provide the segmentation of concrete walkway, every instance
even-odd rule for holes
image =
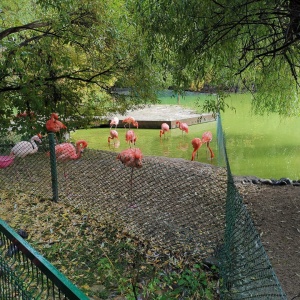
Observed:
[[[188,126],[208,122],[215,121],[215,119],[211,113],[197,114],[194,110],[188,109],[178,105],[152,105],[142,109],[134,110],[130,110],[124,115],[116,114],[112,115],[108,115],[105,119],[107,119],[107,124],[109,127],[110,120],[114,117],[118,117],[121,125],[124,118],[131,116],[139,123],[139,128],[159,129],[164,121],[166,123],[172,128],[176,128],[176,121],[184,122],[190,125]]]

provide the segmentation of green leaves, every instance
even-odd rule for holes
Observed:
[[[50,113],[54,111],[67,118],[82,116],[85,112],[91,116],[100,113],[105,114],[107,110],[112,110],[121,106],[123,110],[132,105],[156,101],[154,92],[159,82],[159,76],[153,76],[153,67],[148,58],[144,53],[144,44],[143,37],[139,35],[130,13],[126,9],[125,2],[121,1],[63,0],[38,0],[34,1],[22,0],[22,8],[17,0],[11,1],[4,1],[3,8],[3,17],[0,32],[1,47],[0,82],[0,93],[3,100],[0,104],[0,109],[4,109],[8,112],[7,107],[16,112],[33,111],[40,117],[49,117]],[[113,102],[110,94],[117,81],[133,91],[132,96],[133,104],[118,97]],[[5,124],[4,119],[14,117],[6,114],[0,115],[0,123]],[[105,97],[105,105],[97,99],[100,95]]]
[[[193,1],[145,0],[141,2],[136,0],[137,10],[136,18],[148,40],[150,54],[155,61],[160,61],[172,75],[174,83],[178,89],[190,88],[198,80],[204,80],[205,84],[224,91],[237,87],[241,90],[253,92],[256,99],[253,103],[256,111],[265,112],[274,111],[285,115],[299,113],[298,89],[300,84],[298,63],[300,54],[299,41],[299,18],[295,15],[295,11],[299,11],[300,6],[298,2],[292,0],[288,1],[289,5],[284,4],[280,1],[251,1],[239,0],[234,2],[222,1]],[[272,104],[266,100],[269,92],[272,99]],[[163,62],[167,60],[167,65]]]

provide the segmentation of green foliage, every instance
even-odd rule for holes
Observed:
[[[283,2],[279,0],[275,1],[256,1],[238,0],[233,3],[229,1],[203,1],[193,0],[189,1],[151,0],[135,1],[137,9],[136,19],[143,29],[143,33],[147,37],[150,55],[171,73],[177,89],[186,89],[193,83],[202,82],[213,87],[216,92],[235,90],[249,91],[254,93],[254,110],[261,113],[274,111],[287,115],[299,114],[299,63],[300,49],[299,45],[300,21],[298,14],[300,7],[299,2],[294,0]]]
[[[88,121],[90,116],[104,114],[108,111],[123,111],[130,106],[156,102],[155,91],[160,82],[155,69],[143,50],[144,44],[142,37],[138,35],[137,28],[132,22],[132,18],[123,1],[62,0],[58,1],[46,0],[21,0],[9,1],[5,0],[1,7],[0,34],[1,46],[0,51],[0,87],[1,101],[0,105],[2,134],[6,134],[6,129],[14,114],[25,112],[34,112],[38,120],[49,117],[50,113],[55,111],[68,122],[69,117]],[[122,96],[111,96],[117,81],[130,89],[130,97],[125,100]],[[14,119],[17,128],[23,133],[28,133],[28,129],[20,125],[19,119]]]

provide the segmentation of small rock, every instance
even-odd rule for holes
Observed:
[[[263,184],[273,185],[274,184],[272,180],[268,179],[262,179],[259,181]]]
[[[28,234],[25,230],[21,229],[20,228],[17,232],[21,237],[25,239],[28,238]]]
[[[219,266],[220,263],[218,259],[217,258],[212,256],[213,257],[208,257],[203,259],[202,262],[205,265],[210,268],[213,266]]]

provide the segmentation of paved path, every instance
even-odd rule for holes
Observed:
[[[124,118],[128,116],[134,117],[139,124],[139,128],[153,128],[155,129],[160,128],[162,122],[168,123],[171,128],[176,128],[176,121],[186,122],[189,126],[197,124],[206,122],[215,121],[215,119],[212,115],[207,113],[203,114],[198,114],[193,110],[177,105],[152,105],[141,109],[135,110],[131,110],[127,111],[125,115],[116,114],[106,116],[108,124],[112,117],[118,117],[121,123]]]

